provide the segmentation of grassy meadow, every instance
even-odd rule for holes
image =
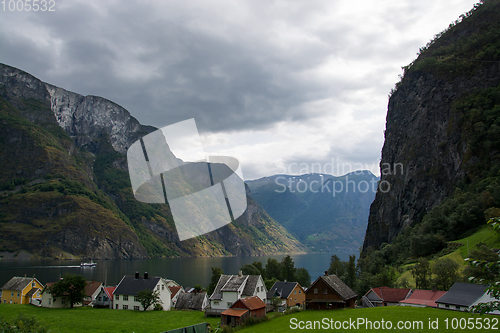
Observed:
[[[426,308],[403,307],[391,306],[392,307],[317,311],[304,311],[288,315],[276,315],[272,313],[268,314],[269,320],[255,325],[243,328],[237,331],[242,333],[261,332],[270,332],[274,333],[296,331],[333,331],[338,332],[355,331],[355,329],[317,329],[300,329],[298,323],[302,321],[301,327],[306,328],[307,322],[322,321],[327,317],[327,321],[356,322],[362,319],[372,322],[372,329],[366,329],[365,324],[361,324],[356,331],[387,331],[381,328],[375,329],[376,322],[392,322],[392,332],[481,332],[494,331],[493,326],[496,320],[496,330],[500,328],[499,316],[482,316],[449,310]],[[52,332],[143,332],[154,333],[201,323],[207,321],[212,328],[216,328],[220,319],[215,317],[205,318],[203,312],[195,311],[150,311],[146,312],[85,308],[63,309],[54,309],[40,308],[30,305],[0,304],[0,316],[7,320],[14,318],[17,314],[22,313],[33,315],[47,328]],[[408,321],[412,327],[407,329],[396,329],[397,321]],[[468,320],[474,323],[474,329],[460,329],[460,317],[463,324]],[[478,329],[478,323],[485,325],[488,320],[492,329]],[[429,321],[434,322],[438,320],[438,329],[429,328]],[[413,326],[413,322],[421,322],[423,326]],[[448,322],[448,331],[446,327],[446,318]],[[453,330],[452,324],[458,328]]]

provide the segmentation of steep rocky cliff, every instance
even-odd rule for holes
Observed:
[[[128,174],[125,154],[128,147],[139,138],[156,129],[142,125],[122,107],[101,97],[80,95],[46,83],[16,68],[0,64],[0,251],[13,251],[24,250],[42,257],[143,258],[147,257],[199,255],[257,255],[303,251],[303,246],[273,220],[248,197],[248,210],[235,222],[208,234],[183,242],[179,241],[168,205],[153,205],[140,203],[133,198]]]
[[[364,242],[364,251],[371,247],[376,250],[384,243],[389,243],[407,227],[417,225],[435,207],[439,206],[459,188],[465,190],[467,185],[477,183],[490,175],[496,176],[495,166],[498,162],[498,147],[491,143],[496,141],[498,121],[497,96],[500,80],[500,1],[485,1],[483,5],[477,6],[428,44],[413,63],[404,68],[404,76],[393,91],[388,104],[385,137],[381,161],[381,183],[383,191],[379,190],[371,206],[368,225]],[[480,209],[487,209],[495,205],[494,195],[492,201]],[[481,98],[488,101],[482,105],[478,102]],[[483,148],[477,149],[479,143]]]

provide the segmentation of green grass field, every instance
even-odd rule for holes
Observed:
[[[244,328],[238,331],[242,333],[261,332],[270,332],[274,333],[296,331],[332,331],[339,332],[358,331],[365,332],[376,331],[380,332],[387,331],[381,328],[376,329],[376,322],[391,322],[393,326],[390,332],[483,332],[496,331],[500,329],[499,316],[480,316],[456,311],[426,308],[394,307],[321,311],[304,311],[290,315],[280,315],[275,318],[273,313],[268,315],[273,318],[268,321]],[[36,316],[40,322],[53,332],[142,332],[155,333],[205,322],[209,322],[212,328],[216,328],[220,318],[204,318],[203,312],[193,311],[152,311],[144,312],[89,308],[57,309],[38,308],[30,305],[0,304],[0,315],[7,320],[14,318],[19,313]],[[362,319],[372,322],[372,329],[366,329],[366,325],[362,324],[356,329],[342,329],[338,330],[333,326],[326,329],[300,329],[298,323],[302,322],[302,327],[306,328],[307,322],[323,321],[324,319],[342,322],[356,322]],[[460,317],[463,325],[470,317],[474,325],[474,329],[460,329]],[[398,321],[407,321],[408,329],[396,329]],[[489,320],[490,330],[478,329],[478,323],[485,325]],[[429,321],[434,322],[438,320],[438,329],[429,328]],[[458,325],[458,329],[453,329],[452,324]],[[448,322],[448,330],[446,330],[446,318]],[[496,329],[492,328],[496,321]]]
[[[204,313],[199,311],[150,311],[144,312],[134,311],[103,309],[86,308],[60,309],[41,308],[31,305],[5,304],[0,304],[0,315],[7,321],[15,317],[20,313],[24,313],[28,315],[34,315],[43,325],[54,333],[59,332],[137,332],[146,332],[150,333],[161,332],[168,330],[192,325],[204,322],[208,322],[212,327],[216,327],[220,319],[214,317],[208,318],[204,318]]]
[[[356,331],[363,332],[444,332],[481,332],[498,331],[500,327],[500,316],[487,315],[483,316],[449,310],[429,308],[421,308],[392,306],[390,307],[318,311],[304,311],[290,315],[279,316],[266,322],[242,329],[237,333],[268,332],[276,333],[296,331],[315,332],[352,332]],[[357,323],[358,320],[372,321],[372,329],[367,329],[366,325],[362,324],[354,329],[355,325],[347,329],[331,326],[331,320],[343,323],[347,326],[349,321]],[[381,325],[377,330],[375,321],[381,323],[383,318],[385,323],[390,320],[393,327],[389,330],[386,323],[384,330]],[[469,319],[473,322],[468,325],[474,329],[460,329],[460,317],[464,325]],[[328,325],[321,328],[318,324],[314,330],[314,321],[322,322],[326,318]],[[397,329],[397,321],[406,321],[407,329]],[[437,329],[429,328],[429,321],[436,323],[437,319]],[[490,330],[484,330],[485,322],[489,322]],[[308,329],[306,321],[310,321],[312,329]],[[492,329],[493,323],[496,323],[496,329]],[[479,323],[483,324],[483,328],[479,329]],[[448,320],[448,331],[446,327],[446,320]],[[302,329],[298,326],[302,320]],[[453,325],[458,329],[453,329]]]

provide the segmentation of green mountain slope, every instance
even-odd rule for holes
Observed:
[[[421,49],[418,58],[404,69],[404,76],[391,93],[388,109],[385,138],[381,163],[403,163],[404,173],[383,175],[381,179],[393,185],[388,193],[378,193],[370,209],[370,216],[363,249],[368,262],[379,257],[387,264],[400,264],[418,257],[431,255],[439,252],[446,247],[447,243],[470,235],[483,226],[490,217],[500,216],[500,0],[490,0],[478,5]]]
[[[357,171],[341,177],[336,177],[324,174],[310,174],[298,176],[278,175],[248,182],[253,197],[269,214],[307,246],[316,251],[326,251],[339,250],[351,253],[356,253],[361,245],[365,233],[369,207],[374,198],[378,179],[368,171]]]
[[[144,258],[149,257],[176,256],[262,255],[266,254],[303,252],[305,248],[281,226],[272,219],[249,198],[247,211],[233,223],[208,234],[181,242],[178,237],[168,205],[142,204],[133,198],[127,167],[125,152],[127,146],[141,136],[151,132],[155,128],[142,126],[122,108],[111,102],[95,96],[84,97],[44,83],[28,74],[12,67],[0,64],[0,252],[26,251],[40,257]]]

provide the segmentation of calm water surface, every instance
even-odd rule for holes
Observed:
[[[148,272],[150,276],[159,276],[173,280],[185,287],[201,284],[205,288],[210,282],[212,267],[221,267],[225,274],[237,274],[241,266],[258,261],[262,262],[264,267],[269,257],[281,261],[284,255],[274,255],[273,256],[247,257],[188,258],[177,258],[134,260],[96,260],[97,267],[91,268],[80,268],[80,261],[68,260],[26,260],[22,261],[6,260],[0,260],[0,287],[14,276],[34,276],[43,284],[55,281],[65,273],[79,274],[84,276],[87,280],[93,279],[107,284],[109,286],[117,285],[124,275],[132,275],[138,270],[142,276],[144,272]],[[301,255],[291,255],[297,268],[305,267],[310,272],[312,282],[329,267],[330,259],[332,254],[303,254]],[[348,261],[348,254],[336,253],[344,261]]]

